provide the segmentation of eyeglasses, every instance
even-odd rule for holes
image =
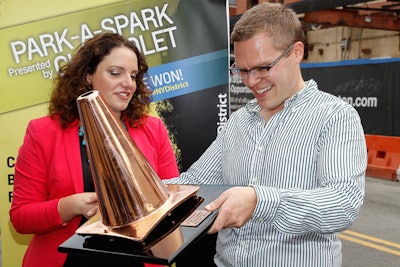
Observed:
[[[270,69],[285,56],[287,55],[294,45],[295,44],[292,44],[277,58],[271,63],[269,65],[265,66],[260,66],[250,69],[242,69],[235,67],[235,63],[234,62],[230,68],[232,75],[236,76],[242,79],[243,80],[247,80],[249,75],[249,74],[253,74],[253,78],[265,78],[270,76]]]

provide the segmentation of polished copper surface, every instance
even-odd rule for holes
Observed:
[[[91,91],[80,96],[77,100],[78,107],[85,138],[87,144],[88,156],[90,163],[93,178],[100,205],[100,210],[104,224],[111,227],[117,227],[131,223],[153,212],[163,204],[169,197],[168,191],[155,172],[130,137],[120,120],[115,117],[114,114],[102,98],[98,91]]]
[[[170,216],[174,209],[190,198],[195,196],[198,191],[199,187],[190,185],[166,185],[170,194],[170,196],[162,206],[151,214],[129,224],[124,226],[111,228],[103,224],[101,218],[101,214],[97,214],[91,218],[79,228],[77,229],[76,233],[85,235],[92,234],[121,237],[130,239],[136,241],[144,241],[145,239],[156,226],[160,222],[166,217]],[[167,229],[162,232],[167,233],[177,227],[203,200],[199,200],[198,203],[192,205],[187,209],[186,216],[179,216],[179,218],[173,218],[176,222]],[[158,239],[162,238],[163,233],[161,233]],[[145,246],[151,245],[147,243],[143,245]]]
[[[107,234],[126,237],[135,240],[143,240],[170,212],[187,199],[196,195],[199,187],[188,185],[171,185],[167,187],[160,179],[131,138],[121,122],[110,109],[101,96],[98,91],[90,91],[78,97],[77,102],[80,117],[87,146],[87,150],[93,179],[99,203],[100,214],[98,214],[78,229],[76,233],[87,234]],[[199,205],[194,201],[193,206]],[[189,207],[190,212],[194,211]]]
[[[179,227],[158,242],[149,249],[154,256],[161,258],[167,258],[171,256],[172,254],[176,252],[183,243],[184,240],[181,227]]]

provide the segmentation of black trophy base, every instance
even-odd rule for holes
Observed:
[[[204,206],[218,197],[224,191],[230,186],[201,186],[198,194],[189,198],[175,209],[159,223],[145,239],[139,242],[131,239],[117,236],[81,234],[75,234],[58,247],[58,251],[87,258],[108,261],[110,260],[115,262],[117,266],[142,266],[141,263],[151,263],[170,266],[174,263],[183,262],[192,262],[196,258],[202,258],[208,254],[209,259],[202,259],[212,263],[212,258],[215,251],[215,243],[216,235],[207,235],[207,231],[217,216],[217,212],[208,212],[204,210]],[[195,253],[193,257],[187,253]],[[203,251],[203,249],[209,250],[210,253]],[[197,246],[202,245],[201,251]]]

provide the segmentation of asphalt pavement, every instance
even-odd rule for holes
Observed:
[[[400,183],[392,181],[366,177],[366,193],[363,207],[356,221],[349,230],[342,233],[341,238],[343,245],[343,258],[342,267],[400,267]]]

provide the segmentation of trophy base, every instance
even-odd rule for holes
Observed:
[[[97,234],[74,234],[59,246],[57,251],[73,255],[82,256],[90,261],[93,257],[111,261],[119,266],[131,266],[137,262],[163,265],[174,266],[174,263],[190,266],[190,264],[185,264],[194,262],[204,266],[212,265],[207,257],[212,258],[214,254],[216,234],[208,235],[207,232],[218,215],[218,211],[209,212],[205,210],[206,204],[211,202],[218,198],[223,192],[232,187],[224,185],[200,185],[197,195],[201,197],[197,201],[195,197],[187,202],[188,208],[181,207],[185,218],[192,206],[191,201],[197,202],[198,201],[202,202],[199,207],[186,218],[180,225],[176,227],[177,223],[173,223],[175,230],[171,229],[153,235],[157,237],[165,233],[165,237],[159,238],[153,241],[146,239],[142,241],[136,241],[130,238],[113,235]],[[205,255],[203,250],[208,251]]]
[[[200,187],[189,185],[166,185],[170,195],[166,202],[159,208],[150,214],[131,223],[123,226],[114,227],[110,227],[103,224],[100,212],[91,218],[79,228],[75,232],[80,235],[94,237],[90,239],[97,241],[92,243],[100,243],[107,242],[109,245],[113,240],[118,239],[120,244],[122,242],[128,242],[131,249],[141,249],[145,250],[153,246],[164,239],[174,239],[174,243],[179,246],[182,242],[179,234],[179,229],[177,229],[180,225],[190,214],[194,212],[204,199],[195,195]]]

